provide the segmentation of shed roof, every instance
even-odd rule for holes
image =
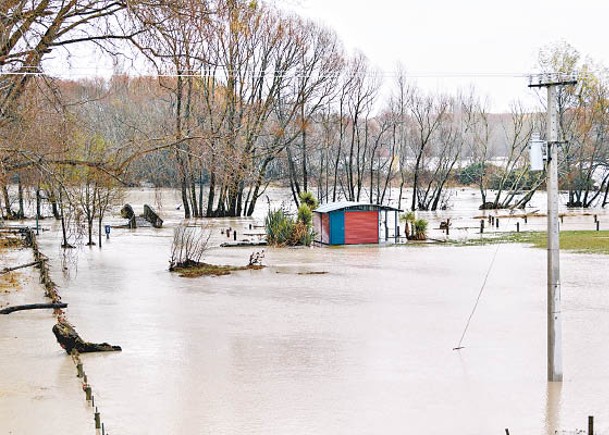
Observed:
[[[379,210],[402,211],[400,209],[393,207],[385,205],[373,204],[363,202],[345,201],[339,201],[337,202],[328,203],[320,205],[317,209],[313,211],[320,213],[328,213],[333,211],[344,210]]]

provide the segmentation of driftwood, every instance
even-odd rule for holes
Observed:
[[[159,217],[157,213],[153,211],[151,207],[145,203],[144,208],[144,212],[143,216],[145,220],[152,224],[153,228],[161,228],[163,224],[163,220]]]
[[[58,303],[44,303],[28,304],[12,306],[7,307],[0,310],[0,314],[9,314],[13,312],[18,311],[38,309],[58,309],[67,307],[67,303],[56,302]]]
[[[130,204],[125,204],[121,210],[120,212],[121,216],[122,217],[129,220],[127,226],[132,229],[136,228],[136,218],[135,213],[133,209]]]
[[[243,240],[244,241],[226,242],[222,243],[221,242],[220,247],[249,247],[262,246],[266,246],[268,245],[266,241],[264,240],[257,241],[253,241]]]
[[[104,342],[99,344],[95,343],[86,342],[79,336],[74,327],[64,320],[59,320],[58,323],[53,326],[52,330],[56,337],[61,347],[69,354],[71,354],[72,350],[76,350],[80,353],[111,351],[120,351],[122,350],[120,346],[114,346]]]
[[[4,268],[0,271],[0,275],[6,274],[13,271],[24,268],[36,265],[41,261],[46,261],[44,260],[40,260],[40,261],[36,261],[21,265],[13,267],[8,268]]]

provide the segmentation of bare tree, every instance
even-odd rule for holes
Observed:
[[[184,224],[181,224],[174,228],[174,235],[171,248],[171,254],[169,270],[173,270],[177,267],[182,267],[194,265],[199,263],[204,254],[208,250],[211,230],[197,227],[190,227]]]
[[[409,143],[414,159],[414,165],[412,171],[412,195],[411,208],[413,211],[419,208],[426,208],[425,201],[420,201],[420,199],[424,199],[426,195],[421,197],[420,182],[421,174],[425,170],[424,163],[425,154],[432,143],[433,136],[443,123],[450,106],[450,101],[448,97],[444,96],[424,95],[418,88],[412,88],[408,96],[407,105],[409,112],[410,121],[409,130]]]

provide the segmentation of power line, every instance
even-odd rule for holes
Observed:
[[[225,77],[233,74],[248,77],[263,77],[267,76],[293,78],[309,78],[313,77],[324,78],[335,78],[343,76],[382,77],[396,77],[403,76],[407,78],[527,78],[531,77],[531,72],[452,72],[416,71],[411,73],[394,71],[378,71],[372,70],[364,72],[356,72],[351,74],[344,72],[324,74],[304,74],[297,71],[281,72],[282,71],[238,70],[233,71],[223,69],[219,71],[203,70],[199,72],[189,72],[180,74],[172,73],[143,73],[138,71],[114,72],[103,73],[86,71],[81,72],[73,71],[56,73],[36,72],[0,71],[0,76],[45,76],[59,78],[82,77],[102,77],[106,78],[127,76],[138,77],[161,77],[166,78],[189,77]],[[594,76],[592,71],[578,76],[582,78]]]

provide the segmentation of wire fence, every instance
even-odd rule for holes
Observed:
[[[58,287],[51,278],[48,262],[42,260],[47,258],[40,250],[36,236],[36,232],[32,229],[28,227],[25,232],[26,242],[32,249],[35,259],[40,262],[40,281],[46,290],[46,297],[50,298],[53,302],[61,301],[61,297],[58,291]],[[85,371],[78,351],[74,349],[71,354],[77,373],[77,377],[82,380],[82,389],[85,395],[85,398],[93,413],[93,417],[95,424],[96,434],[106,435],[105,425],[101,420],[101,416],[99,410],[99,400],[96,406],[96,399],[91,385]],[[55,309],[54,314],[58,322],[65,321],[65,312],[61,309]]]

